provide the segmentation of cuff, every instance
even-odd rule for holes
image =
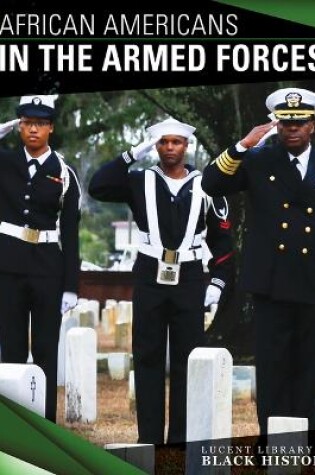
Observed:
[[[241,146],[240,140],[235,146],[236,151],[239,152],[244,152],[248,150],[248,148],[243,146],[242,144]]]
[[[122,153],[122,157],[126,164],[129,165],[130,165],[136,161],[129,151],[125,151]]]
[[[239,152],[236,150],[236,146],[233,146],[221,153],[217,159],[216,160],[216,164],[222,173],[229,175],[234,175],[236,172],[241,163],[241,158],[244,152]]]
[[[225,285],[226,285],[224,281],[218,278],[212,278],[211,280],[211,284],[217,286],[215,287],[219,287],[222,291],[224,289]]]

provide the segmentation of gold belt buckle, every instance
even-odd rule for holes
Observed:
[[[40,231],[28,228],[24,228],[22,234],[22,239],[25,241],[32,243],[38,243]]]
[[[162,259],[165,263],[172,264],[174,264],[178,262],[179,253],[176,250],[164,249]]]

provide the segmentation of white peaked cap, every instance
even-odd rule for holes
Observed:
[[[149,134],[153,137],[159,137],[167,135],[176,135],[181,136],[187,138],[195,132],[196,128],[190,125],[183,123],[172,118],[169,118],[150,127],[146,129]]]
[[[55,101],[58,97],[58,95],[30,95],[22,96],[20,100],[19,106],[17,108],[17,115],[20,116],[22,115],[38,117],[49,118],[53,117],[55,113]]]
[[[315,93],[305,89],[291,87],[293,88],[286,88],[277,90],[268,96],[266,100],[266,107],[275,114],[276,119],[283,120],[309,120],[314,118],[315,110]]]

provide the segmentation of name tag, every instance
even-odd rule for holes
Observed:
[[[179,281],[180,268],[180,264],[170,264],[159,260],[158,262],[157,283],[161,284],[172,285],[177,285]]]

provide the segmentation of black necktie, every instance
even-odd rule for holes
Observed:
[[[297,157],[294,157],[292,161],[291,159],[291,164],[292,164],[295,170],[298,174],[298,176],[301,180],[302,177],[300,171],[297,167],[298,164],[300,164],[300,162]]]

